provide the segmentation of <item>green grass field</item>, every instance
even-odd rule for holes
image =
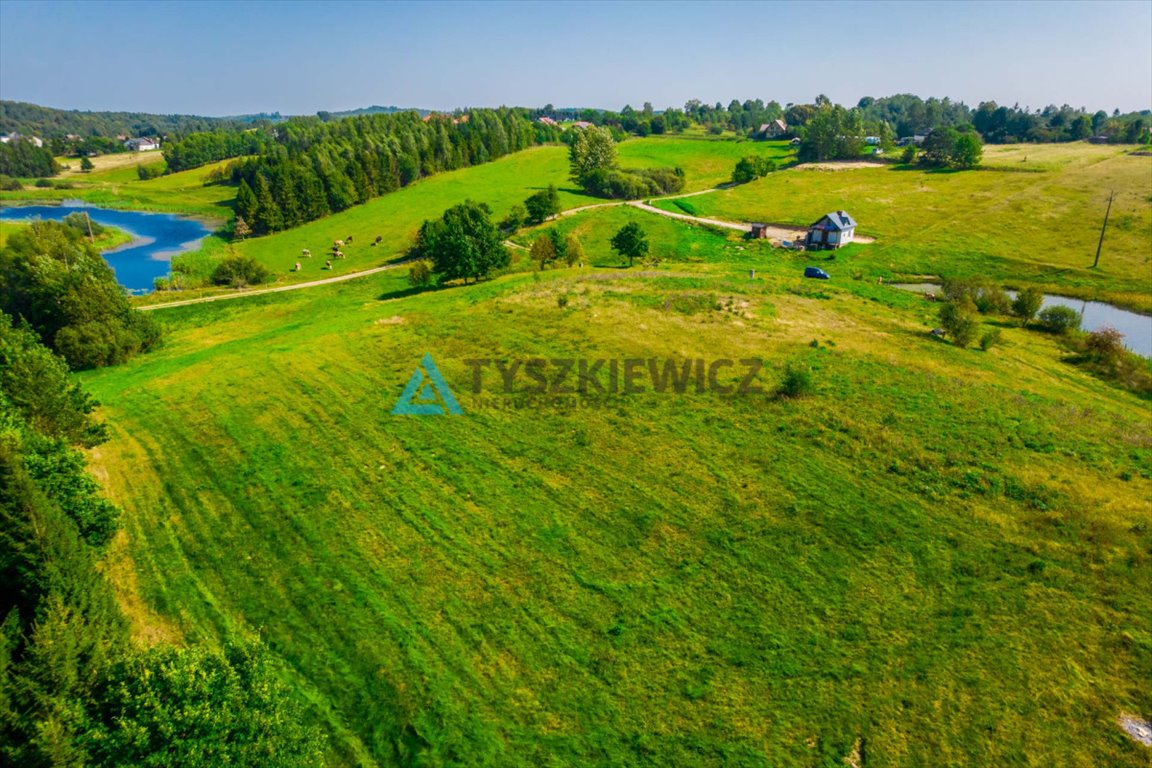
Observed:
[[[681,166],[686,172],[686,192],[700,191],[731,181],[733,170],[740,159],[747,156],[767,157],[782,165],[794,161],[795,150],[785,141],[754,141],[732,137],[712,137],[660,136],[622,142],[618,146],[618,162],[625,167],[654,167]]]
[[[1147,765],[1148,753],[1118,730],[1118,714],[1152,712],[1151,580],[1152,427],[1146,403],[1069,365],[1050,337],[1004,324],[1005,345],[982,353],[931,340],[935,308],[915,295],[849,277],[817,285],[798,276],[807,259],[628,208],[607,208],[561,219],[553,225],[580,235],[591,268],[512,274],[478,285],[413,294],[401,270],[325,288],[164,310],[164,348],[117,368],[86,374],[114,437],[92,454],[93,469],[127,514],[109,569],[140,639],[216,641],[258,632],[330,735],[332,765],[570,765],[833,766],[859,751],[870,765]],[[817,393],[805,400],[650,392],[605,398],[595,409],[491,408],[500,391],[471,394],[467,359],[559,358],[764,358],[763,387],[772,390],[789,361],[811,366]],[[563,150],[544,148],[452,176],[447,174],[307,228],[241,246],[268,263],[334,237],[385,234],[393,245],[464,195],[491,203],[498,216],[538,185],[565,174]],[[431,353],[466,411],[463,417],[402,417],[389,412],[423,354]],[[622,270],[606,239],[629,219],[643,222],[664,263],[657,269]],[[836,257],[849,263],[880,240]]]
[[[232,206],[237,189],[230,185],[216,184],[206,185],[205,181],[210,171],[231,161],[220,163],[144,181],[138,178],[135,164],[115,164],[102,169],[98,167],[90,173],[67,173],[58,179],[73,186],[69,189],[44,189],[27,185],[22,191],[0,191],[0,203],[81,199],[93,204],[112,208],[179,213],[205,218],[219,224],[233,217]],[[127,158],[151,163],[163,160],[155,155],[144,158],[134,155]]]
[[[691,198],[700,216],[739,221],[762,221],[807,225],[828,211],[846,209],[859,221],[859,233],[876,237],[876,243],[851,254],[861,266],[888,276],[937,275],[941,276],[984,275],[1012,286],[1035,284],[1059,293],[1107,299],[1152,312],[1152,158],[1130,156],[1130,148],[1080,145],[1017,145],[986,148],[985,169],[965,172],[911,170],[898,166],[834,170],[790,169],[730,190]],[[1117,192],[1098,269],[1091,269],[1110,189]],[[669,200],[659,204],[663,209],[679,211]]]

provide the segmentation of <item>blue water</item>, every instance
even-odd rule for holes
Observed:
[[[1064,306],[1072,308],[1081,315],[1081,330],[1094,331],[1106,326],[1113,327],[1123,335],[1123,343],[1130,350],[1144,357],[1152,357],[1152,317],[1122,309],[1103,302],[1088,301],[1055,295],[1044,294],[1042,308],[1053,306]],[[893,287],[923,293],[939,291],[941,286],[933,283],[918,283],[916,284],[889,284]],[[1010,296],[1015,297],[1015,291],[1007,291]]]
[[[92,221],[127,231],[135,237],[132,242],[101,254],[115,271],[118,282],[132,293],[139,294],[152,291],[155,278],[169,276],[171,257],[180,253],[198,248],[201,242],[211,231],[201,223],[171,214],[149,213],[106,209],[67,202],[59,206],[25,206],[0,209],[0,218],[10,220],[61,220],[68,214],[79,211],[87,212]]]

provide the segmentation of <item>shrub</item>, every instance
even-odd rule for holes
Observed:
[[[1070,307],[1062,306],[1054,306],[1043,309],[1039,314],[1038,320],[1043,329],[1054,334],[1065,335],[1074,330],[1078,330],[1081,322],[1080,314]]]
[[[811,370],[807,365],[800,363],[788,363],[785,369],[783,378],[776,391],[777,398],[786,399],[791,399],[809,396],[815,391]]]
[[[1012,304],[1012,310],[1013,314],[1020,318],[1024,326],[1033,319],[1042,306],[1043,296],[1040,292],[1034,289],[1029,288],[1019,292]]]
[[[409,283],[414,286],[422,288],[430,285],[433,278],[433,273],[432,264],[426,260],[418,260],[413,262],[409,268],[408,277]]]
[[[1099,330],[1089,333],[1084,343],[1085,353],[1094,362],[1110,366],[1114,366],[1125,354],[1122,334],[1114,328],[1106,326]]]
[[[19,180],[6,175],[0,175],[0,190],[7,191],[19,191],[23,188],[21,183]]]
[[[978,314],[975,304],[969,296],[964,296],[960,299],[948,302],[941,307],[939,315],[940,322],[945,331],[951,335],[955,344],[962,348],[966,347],[974,341],[979,330]]]
[[[229,255],[212,272],[211,281],[217,285],[227,285],[237,289],[265,282],[270,276],[269,270],[253,258],[240,255]]]
[[[1002,337],[1002,331],[998,328],[994,328],[986,331],[982,336],[980,340],[980,346],[981,350],[986,351],[995,345],[1000,344]]]

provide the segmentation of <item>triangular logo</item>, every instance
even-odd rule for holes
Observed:
[[[392,412],[393,415],[442,415],[447,414],[462,415],[463,411],[454,396],[430,355],[426,353],[413,373]]]

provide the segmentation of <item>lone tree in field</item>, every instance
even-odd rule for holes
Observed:
[[[90,171],[94,168],[94,165],[90,159],[86,156],[83,156],[80,161],[80,167],[81,171],[86,173]]]
[[[1043,295],[1038,291],[1031,288],[1020,291],[1012,304],[1012,313],[1021,319],[1021,324],[1025,326],[1034,318],[1041,307],[1043,302]]]
[[[591,126],[579,130],[569,152],[570,157],[571,179],[576,182],[582,184],[596,171],[608,171],[616,167],[616,147],[610,131],[606,128]]]
[[[583,261],[584,257],[583,249],[581,244],[574,234],[569,234],[565,240],[564,257],[567,266],[571,267],[575,264]]]
[[[463,279],[467,283],[469,279],[475,281],[487,276],[494,270],[505,267],[509,262],[509,255],[502,243],[500,232],[490,219],[490,210],[485,204],[466,201],[447,210],[441,219],[434,221],[425,221],[420,229],[413,255],[431,260],[435,270],[443,280]]]
[[[556,250],[552,238],[547,234],[540,234],[533,242],[530,253],[532,258],[539,266],[540,271],[546,268],[547,263],[556,259]]]
[[[979,329],[978,310],[970,296],[965,295],[956,300],[949,301],[942,306],[939,313],[940,323],[947,333],[951,335],[955,344],[962,348],[966,347],[975,340]]]
[[[610,246],[622,256],[628,258],[630,268],[636,258],[644,258],[649,250],[649,244],[646,235],[638,223],[631,222],[620,229],[612,238]]]
[[[536,193],[526,199],[524,206],[526,210],[526,220],[528,224],[533,225],[539,224],[560,212],[560,202],[555,185],[550,185],[547,189]]]

